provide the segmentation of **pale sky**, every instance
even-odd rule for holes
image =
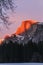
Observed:
[[[10,34],[10,35],[17,30],[17,29],[21,24],[23,20],[31,19],[36,20],[40,22],[43,22],[43,0],[16,0],[16,5],[18,6],[16,10],[15,9],[16,13],[15,14],[10,11],[8,11],[9,20],[13,23],[10,27],[9,31],[8,29],[7,31],[6,29],[1,22],[0,26],[2,29],[2,31],[0,31],[0,38],[3,38],[6,34]]]

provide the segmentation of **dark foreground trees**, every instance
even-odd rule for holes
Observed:
[[[10,22],[7,20],[9,19],[7,15],[7,11],[10,10],[12,10],[14,13],[15,7],[16,9],[15,0],[0,0],[0,24],[2,19],[3,23],[6,27],[7,29],[9,24],[10,26]]]
[[[21,62],[25,63],[23,62],[43,62],[43,47],[42,49],[40,42],[39,45],[37,45],[34,43],[33,45],[32,41],[29,41],[26,45],[25,43],[23,47],[23,44],[16,43],[18,42],[12,43],[10,40],[8,44],[5,43],[0,46],[0,60],[1,64],[3,62],[7,63],[6,62],[10,63],[15,62],[13,63],[18,62],[20,63]],[[43,42],[42,41],[42,43],[43,43]]]

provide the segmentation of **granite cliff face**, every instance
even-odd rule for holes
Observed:
[[[32,42],[38,43],[42,41],[43,41],[43,23],[37,23],[37,27],[32,39]]]
[[[32,43],[36,43],[37,44],[42,41],[43,41],[43,23],[38,22],[35,24],[31,25],[31,27],[20,34],[16,34],[15,36],[15,34],[11,35],[12,36],[7,38],[3,41],[6,41],[8,44],[8,41],[12,41],[13,43],[18,42],[20,45],[20,43],[24,44],[22,43],[26,44],[30,41],[32,41]]]
[[[32,20],[24,20],[26,21],[22,21],[22,23],[20,27],[19,26],[16,32],[17,36],[19,34],[23,34],[22,33],[26,31],[24,30],[28,30],[32,25],[38,23],[36,21]]]
[[[11,63],[9,62],[13,63],[12,62],[14,63],[17,62],[21,63],[19,62],[24,62],[22,63],[27,62],[43,62],[43,23],[38,22],[32,25],[31,26],[29,29],[25,29],[25,31],[20,34],[12,34],[10,37],[7,35],[2,43],[2,45],[0,45],[0,62],[4,62],[7,63],[5,62]]]
[[[32,40],[33,43],[38,43],[40,42],[43,41],[43,23],[38,22],[38,23],[34,24],[30,27],[30,29],[26,30],[24,33],[20,34],[25,37],[24,38],[26,38],[26,39],[28,38],[28,40]],[[26,37],[28,37],[26,38]]]

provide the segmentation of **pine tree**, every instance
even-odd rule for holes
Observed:
[[[7,15],[7,13],[5,13],[7,10],[9,10],[9,9],[11,10],[14,11],[16,7],[15,5],[15,0],[0,0],[0,18],[3,22],[5,24],[6,28],[8,28],[8,25],[10,25],[9,21],[8,21],[8,16],[6,16]],[[3,11],[3,10],[5,10]],[[6,11],[4,12],[4,11]]]

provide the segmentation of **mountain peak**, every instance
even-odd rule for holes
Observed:
[[[7,35],[6,35],[4,39],[6,42],[7,43],[9,43],[9,41],[15,43],[16,42],[25,44],[29,41],[32,41],[32,43],[40,43],[38,42],[43,41],[43,22],[39,22],[31,20],[25,20],[27,21],[23,21],[21,25],[17,30],[16,33],[11,34],[11,36]]]
[[[21,26],[17,29],[16,34],[20,34],[24,32],[26,30],[28,30],[31,26],[32,25],[36,23],[37,23],[37,21],[31,20],[26,20],[22,22]]]

